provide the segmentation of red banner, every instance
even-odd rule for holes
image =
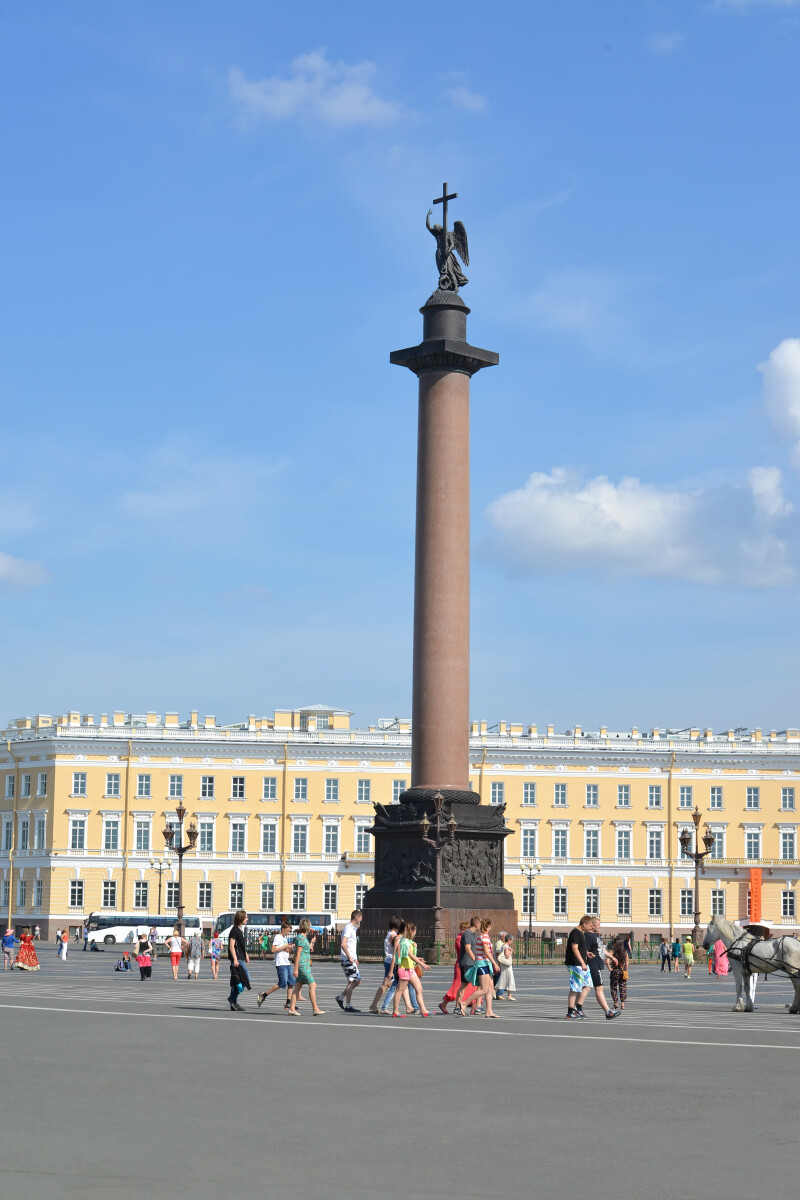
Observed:
[[[760,922],[762,915],[762,868],[750,868],[750,920],[753,922]]]

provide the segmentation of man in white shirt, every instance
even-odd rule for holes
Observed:
[[[343,929],[341,939],[340,961],[347,983],[343,992],[335,997],[337,1003],[342,1010],[348,1013],[357,1013],[361,1011],[351,1006],[352,994],[361,981],[360,971],[358,966],[357,945],[358,929],[361,923],[363,914],[360,910],[354,910],[351,915],[350,921]]]
[[[266,991],[258,994],[257,1003],[259,1009],[266,998],[275,991],[286,990],[285,1008],[289,1008],[291,992],[296,982],[292,969],[288,950],[290,946],[289,935],[291,931],[291,924],[287,921],[283,921],[280,932],[273,937],[271,947],[278,978],[278,982]]]

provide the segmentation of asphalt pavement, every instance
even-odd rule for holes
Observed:
[[[57,960],[53,946],[42,946],[40,973],[1,973],[3,1200],[70,1200],[74,1197],[162,1200],[185,1192],[198,1200],[219,1196],[286,1193],[357,1200],[417,1200],[574,1193],[616,1200],[740,1196],[795,1184],[796,1082],[800,1059],[800,1017],[786,1013],[792,989],[782,978],[760,983],[755,1014],[732,1013],[733,982],[711,978],[697,966],[690,982],[649,965],[632,967],[627,1008],[617,1020],[607,1022],[591,996],[585,1022],[565,1022],[566,971],[559,967],[517,968],[518,1003],[497,1002],[498,1020],[436,1016],[395,1021],[366,1013],[383,968],[368,963],[355,999],[360,1015],[342,1014],[333,1000],[344,979],[337,965],[314,964],[324,1017],[287,1018],[278,992],[258,1011],[254,996],[276,978],[271,961],[252,963],[254,991],[245,994],[246,1013],[229,1012],[225,964],[215,984],[204,961],[199,982],[172,979],[168,963],[160,959],[150,981],[112,971],[117,955],[71,951],[66,964]],[[451,971],[435,967],[423,981],[431,1013],[449,982]]]

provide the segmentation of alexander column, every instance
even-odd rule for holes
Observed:
[[[512,896],[503,886],[504,806],[486,808],[469,788],[470,441],[469,416],[470,380],[481,368],[498,364],[499,354],[470,345],[467,339],[467,308],[458,292],[468,282],[459,264],[470,265],[466,231],[460,220],[448,229],[448,203],[458,197],[445,184],[434,204],[442,204],[442,224],[431,225],[429,209],[425,225],[436,241],[437,288],[423,306],[423,340],[418,345],[391,353],[392,364],[408,367],[418,378],[418,441],[413,666],[411,787],[402,795],[400,805],[375,805],[375,884],[365,900],[365,917],[372,928],[382,924],[391,909],[413,917],[424,929],[433,913],[437,941],[450,931],[458,916],[477,906],[503,911],[503,928],[517,928]]]

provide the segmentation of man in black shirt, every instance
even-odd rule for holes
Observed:
[[[592,983],[598,1003],[605,1013],[606,1019],[612,1019],[619,1014],[619,1010],[611,1010],[605,997],[603,989],[602,969],[604,958],[608,958],[613,965],[618,961],[606,951],[601,948],[599,937],[600,923],[599,917],[594,916],[585,933],[588,957],[588,964]]]
[[[583,1002],[591,987],[591,977],[588,965],[588,951],[586,939],[586,932],[594,919],[590,914],[585,914],[581,919],[578,926],[572,929],[568,935],[565,957],[565,962],[569,975],[569,983],[568,1006],[566,1015],[567,1019],[586,1019],[583,1009]]]

